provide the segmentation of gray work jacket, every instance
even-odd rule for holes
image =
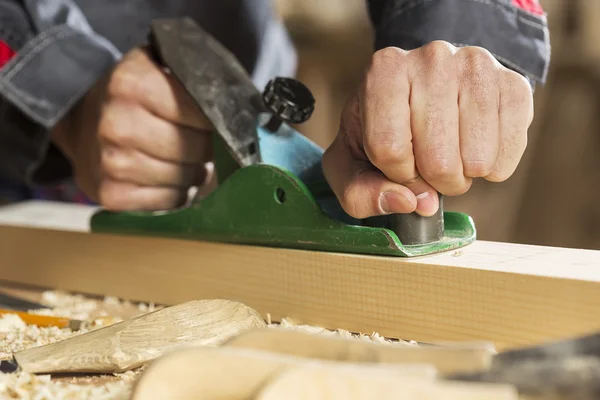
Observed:
[[[49,132],[54,126],[102,75],[108,71],[127,51],[146,42],[150,20],[157,18],[189,16],[193,18],[234,53],[251,75],[259,88],[275,75],[291,76],[295,73],[296,54],[283,26],[273,13],[270,0],[0,0],[0,39],[17,53],[0,70],[0,175],[29,185],[51,183],[70,177],[71,169],[66,159],[49,141]],[[519,8],[517,0],[366,0],[376,36],[375,50],[389,45],[411,50],[434,40],[444,40],[457,45],[476,45],[488,49],[503,64],[523,74],[533,84],[545,81],[550,55],[546,16]]]

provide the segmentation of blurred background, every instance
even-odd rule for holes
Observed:
[[[596,26],[600,12],[600,0],[541,0],[549,21],[552,49],[552,59],[547,84],[535,90],[535,120],[529,132],[529,143],[524,158],[515,174],[506,182],[493,184],[482,181],[476,182],[468,193],[462,196],[445,199],[445,209],[467,212],[475,219],[479,239],[531,244],[600,249],[600,77],[600,26]],[[325,148],[335,138],[342,106],[350,92],[359,82],[372,53],[373,38],[364,0],[274,0],[278,10],[289,29],[299,52],[299,79],[309,86],[316,98],[316,109],[312,118],[297,128]]]

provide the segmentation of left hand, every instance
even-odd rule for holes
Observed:
[[[323,169],[329,183],[345,211],[356,219],[391,213],[418,213],[425,216],[434,215],[439,206],[436,192],[451,196],[463,194],[469,190],[473,177],[495,182],[505,181],[513,174],[526,148],[527,132],[533,118],[533,96],[531,87],[523,76],[502,66],[487,50],[477,47],[457,48],[446,42],[437,41],[411,51],[390,47],[376,52],[360,88],[348,101],[342,114],[338,136],[323,156]]]

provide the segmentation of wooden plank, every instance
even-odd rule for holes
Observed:
[[[299,322],[331,329],[340,328],[355,332],[370,333],[375,331],[385,336],[422,341],[493,341],[499,350],[600,330],[600,251],[557,248],[489,242],[477,242],[460,251],[412,259],[338,254],[155,238],[132,237],[33,227],[0,225],[0,277],[8,281],[101,295],[111,295],[134,300],[173,304],[195,299],[223,298],[242,302],[276,321],[287,316]]]

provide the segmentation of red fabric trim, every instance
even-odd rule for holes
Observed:
[[[0,68],[1,68],[16,54],[4,41],[0,40]]]
[[[544,12],[538,0],[512,0],[513,5],[525,11],[538,15],[542,15],[545,13]]]

